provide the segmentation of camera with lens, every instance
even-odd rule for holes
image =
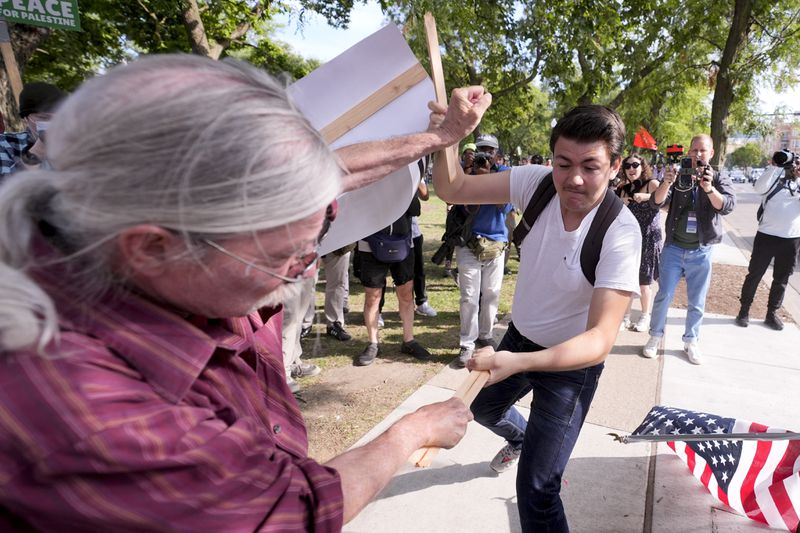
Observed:
[[[474,155],[473,165],[473,169],[486,169],[488,162],[488,166],[491,167],[492,157],[491,155],[486,153],[480,152],[476,152]]]
[[[784,149],[774,153],[772,157],[773,162],[775,166],[781,167],[787,170],[791,170],[797,159],[798,155],[788,150]]]
[[[680,165],[676,181],[676,188],[683,190],[687,190],[694,186],[695,178],[699,176],[702,170],[707,164],[703,161],[698,159],[696,162],[690,157],[685,157],[680,160]]]

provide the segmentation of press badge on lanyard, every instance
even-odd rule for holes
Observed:
[[[696,211],[692,210],[688,214],[686,226],[686,233],[691,234],[697,234],[697,222]],[[693,207],[696,208],[697,196],[697,190],[695,187],[692,192],[693,202]]]

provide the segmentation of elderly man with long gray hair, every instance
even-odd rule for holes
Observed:
[[[342,149],[335,155],[288,100],[284,88],[266,74],[243,64],[179,55],[165,55],[138,60],[85,83],[56,113],[48,131],[48,157],[53,167],[12,176],[0,191],[0,528],[75,531],[182,530],[201,531],[337,531],[363,508],[414,450],[422,446],[453,447],[462,437],[470,415],[460,400],[432,404],[402,418],[374,441],[320,464],[307,457],[307,435],[298,406],[286,384],[281,356],[281,302],[296,291],[296,282],[314,274],[319,243],[336,212],[336,197],[344,190],[366,184],[426,153],[455,143],[473,129],[485,109],[418,134]]]

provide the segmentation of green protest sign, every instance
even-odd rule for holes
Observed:
[[[80,30],[80,24],[77,0],[0,0],[0,15],[10,21],[25,24],[68,30]]]

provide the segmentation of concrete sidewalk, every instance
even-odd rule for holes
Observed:
[[[690,365],[681,348],[685,310],[670,309],[661,358],[651,360],[638,356],[648,333],[621,332],[608,359],[596,396],[564,477],[562,496],[573,532],[738,532],[770,530],[720,505],[665,445],[616,443],[607,433],[629,433],[636,428],[652,406],[659,404],[708,412],[800,431],[797,403],[791,393],[800,389],[800,328],[789,323],[784,331],[776,332],[755,321],[746,330],[733,325],[734,308],[729,315],[706,315],[702,331],[703,365]],[[381,494],[343,531],[392,533],[422,531],[496,532],[521,531],[516,508],[515,469],[497,476],[488,463],[505,442],[474,422],[460,444],[453,449],[441,451],[430,468],[420,469],[407,465]],[[467,371],[445,368],[359,441],[360,445],[375,437],[399,417],[429,403],[450,398]],[[747,266],[747,257],[727,238],[715,249],[714,262]],[[520,401],[520,410],[527,415],[530,396]],[[800,301],[800,295],[791,294],[792,301]],[[496,335],[501,337],[505,328],[497,328]]]

